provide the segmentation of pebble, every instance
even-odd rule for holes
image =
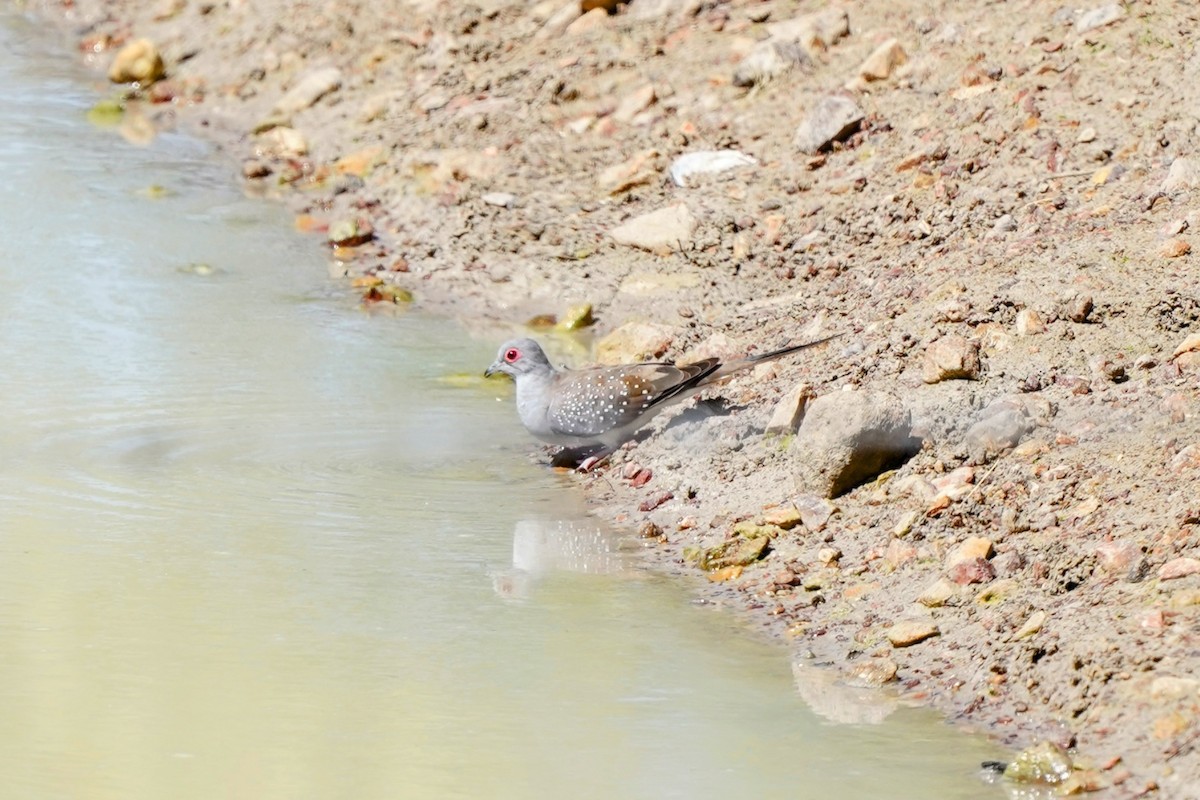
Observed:
[[[940,634],[939,627],[929,621],[902,621],[889,628],[886,634],[887,638],[892,645],[897,648],[912,646]]]
[[[979,559],[990,559],[994,554],[993,542],[984,537],[970,537],[963,541],[947,558],[945,568],[949,569],[963,562]]]
[[[691,176],[702,174],[714,174],[745,166],[757,165],[757,160],[736,150],[725,149],[712,151],[700,151],[684,154],[675,159],[668,171],[669,177],[676,186],[686,187]]]
[[[884,560],[894,568],[897,568],[914,559],[917,555],[917,550],[915,546],[901,539],[893,538],[889,543],[884,555]]]
[[[274,104],[271,116],[289,117],[295,113],[310,107],[323,97],[341,86],[342,78],[341,70],[335,67],[325,67],[307,73]]]
[[[1158,576],[1159,580],[1172,580],[1190,576],[1200,573],[1200,559],[1188,557],[1178,557],[1167,562],[1159,569]]]
[[[622,364],[648,360],[660,357],[671,345],[675,337],[675,332],[667,327],[644,322],[632,321],[620,326],[596,342],[595,357],[600,364]]]
[[[851,666],[846,672],[846,683],[851,686],[869,688],[877,688],[895,680],[898,672],[898,666],[889,658],[871,658]]]
[[[1076,139],[1077,144],[1078,143],[1084,144],[1093,142],[1097,137],[1097,131],[1092,127],[1086,127],[1081,130]]]
[[[941,578],[924,590],[917,598],[917,602],[927,607],[934,608],[943,606],[946,602],[957,594],[958,590],[957,585],[946,578]]]
[[[795,433],[802,422],[808,403],[816,396],[809,383],[799,383],[792,387],[780,400],[776,405],[765,431],[768,435],[786,435]]]
[[[108,77],[111,82],[120,84],[133,83],[144,85],[160,79],[165,75],[165,67],[159,51],[150,39],[140,38],[127,43],[115,56],[108,71]]]
[[[1111,24],[1122,18],[1125,13],[1123,6],[1119,3],[1113,3],[1084,12],[1075,22],[1075,33],[1082,33]]]
[[[1177,700],[1189,697],[1194,697],[1200,690],[1200,680],[1166,675],[1155,678],[1151,683],[1149,692],[1151,699],[1159,701],[1168,700]]]
[[[655,90],[652,85],[647,84],[636,89],[625,95],[619,102],[616,109],[612,114],[612,118],[620,122],[627,123],[633,121],[635,117],[655,103],[657,98]]]
[[[623,223],[611,231],[611,236],[617,243],[662,254],[666,254],[674,250],[685,250],[689,244],[698,222],[686,204],[680,203],[635,217]]]
[[[1158,255],[1164,258],[1177,258],[1189,253],[1191,249],[1190,244],[1185,240],[1178,238],[1171,238],[1162,243],[1158,249]]]
[[[594,8],[573,19],[565,28],[563,32],[568,36],[580,36],[601,28],[607,24],[608,12],[602,8]]]
[[[1200,162],[1194,159],[1184,157],[1180,157],[1173,160],[1168,171],[1168,174],[1161,185],[1161,191],[1169,193],[1185,189],[1192,189],[1200,187]]]
[[[1013,635],[1013,640],[1027,638],[1039,632],[1044,624],[1048,616],[1044,610],[1038,610],[1033,612],[1022,626]]]
[[[308,150],[308,144],[306,138],[298,131],[291,127],[273,127],[257,137],[255,151],[256,155],[260,157],[283,158],[293,158],[307,154]]]
[[[796,463],[798,484],[807,492],[826,498],[832,498],[879,475],[903,462],[920,448],[921,440],[912,434],[911,412],[890,395],[868,393],[856,390],[832,392],[817,398],[810,404],[791,447],[800,457]]]
[[[487,205],[510,209],[515,206],[517,199],[516,195],[505,192],[494,192],[482,195],[481,200]]]
[[[996,570],[988,560],[981,558],[975,558],[957,563],[947,571],[947,577],[957,585],[964,586],[979,583],[988,583],[996,578]]]
[[[1142,549],[1132,541],[1123,540],[1100,543],[1096,548],[1097,560],[1101,569],[1112,574],[1128,574],[1129,570],[1139,561],[1142,555]]]
[[[851,99],[838,95],[832,95],[819,100],[808,112],[795,133],[794,144],[801,152],[815,154],[831,146],[833,142],[845,139],[856,131],[865,117],[864,113]]]
[[[1082,323],[1087,322],[1089,317],[1094,309],[1094,303],[1091,295],[1081,294],[1075,294],[1065,300],[1063,307],[1065,316],[1072,321],[1078,323]]]
[[[798,43],[770,39],[760,43],[735,67],[732,78],[733,86],[747,88],[766,84],[798,66],[810,63],[811,59]]]
[[[825,527],[831,517],[838,509],[834,504],[825,498],[808,495],[801,495],[795,498],[794,503],[801,517],[801,522],[808,531],[820,531]]]
[[[675,497],[671,491],[664,491],[640,503],[638,509],[642,512],[648,512],[657,508]]]
[[[763,524],[777,527],[783,530],[789,530],[802,523],[802,518],[798,509],[790,504],[765,511],[762,515]]]
[[[642,150],[624,162],[610,166],[601,171],[597,179],[598,187],[609,194],[617,194],[639,186],[651,183],[658,175],[656,163],[660,153],[655,149]]]
[[[890,77],[895,69],[907,62],[907,53],[897,38],[890,38],[878,46],[858,68],[858,77],[867,82],[885,80]]]
[[[1046,331],[1047,327],[1038,312],[1032,309],[1023,309],[1017,313],[1015,321],[1015,328],[1017,335],[1022,337],[1042,334]]]
[[[922,378],[925,383],[932,384],[947,380],[962,379],[973,380],[978,379],[981,369],[978,340],[969,340],[959,335],[950,335],[941,338],[929,345],[926,350],[922,368]]]

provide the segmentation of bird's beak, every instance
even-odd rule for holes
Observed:
[[[489,378],[496,374],[496,373],[500,371],[498,364],[494,362],[485,370],[484,375],[485,378]]]

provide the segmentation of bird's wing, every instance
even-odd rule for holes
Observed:
[[[586,437],[598,436],[633,425],[657,406],[685,393],[720,366],[717,359],[706,360],[684,366],[656,363],[568,371],[558,377],[548,409],[548,420],[554,432],[563,435]]]

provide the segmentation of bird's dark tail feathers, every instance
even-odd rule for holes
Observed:
[[[722,364],[704,381],[705,385],[722,379],[734,373],[761,363],[772,361],[800,351],[818,346],[845,335],[840,332],[817,340],[790,346],[771,352],[752,356]]]

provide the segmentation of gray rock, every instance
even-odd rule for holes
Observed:
[[[843,96],[833,95],[822,99],[810,110],[796,131],[794,140],[795,146],[803,152],[813,154],[829,147],[833,142],[843,140],[857,131],[865,116],[863,111],[851,100]]]
[[[919,450],[921,443],[912,433],[911,414],[895,398],[880,394],[869,395],[859,391],[842,391],[823,396],[811,402],[791,448],[800,455],[796,479],[803,489],[827,498],[839,495],[901,463]]]
[[[732,81],[735,86],[746,88],[765,84],[796,67],[811,64],[811,59],[798,43],[770,39],[757,45],[736,67],[733,74]]]
[[[980,419],[969,428],[964,436],[964,446],[972,462],[981,464],[990,461],[1018,444],[1022,437],[1034,429],[1035,425],[1024,405],[1018,400],[1002,400],[991,404],[981,414]]]

